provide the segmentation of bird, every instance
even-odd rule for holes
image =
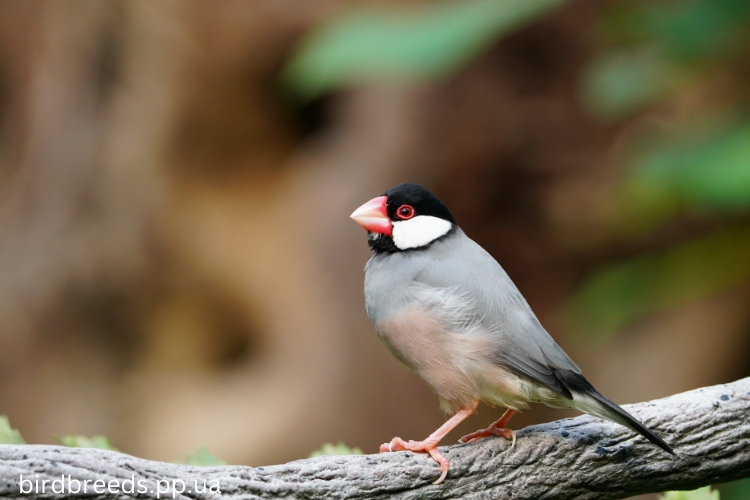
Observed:
[[[422,379],[437,396],[442,410],[452,417],[423,441],[406,441],[398,437],[380,446],[380,452],[407,451],[429,454],[440,467],[440,477],[432,484],[440,484],[448,474],[450,462],[438,449],[438,443],[461,422],[474,413],[480,403],[507,409],[501,418],[488,427],[460,438],[462,443],[472,443],[489,436],[501,436],[516,443],[515,433],[506,426],[515,413],[528,408],[530,403],[542,403],[555,408],[575,409],[628,427],[670,454],[675,453],[666,442],[618,405],[595,389],[582,374],[580,369],[546,331],[519,290],[499,263],[486,251],[463,232],[445,204],[423,185],[403,183],[361,205],[349,216],[367,231],[367,240],[372,253],[365,267],[364,288],[366,311],[383,343],[398,360]]]

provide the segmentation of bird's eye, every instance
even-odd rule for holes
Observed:
[[[410,219],[415,216],[415,211],[413,207],[409,205],[401,205],[396,212],[399,219],[406,220]]]

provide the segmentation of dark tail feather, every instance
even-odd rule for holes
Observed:
[[[618,405],[597,391],[581,374],[568,370],[554,370],[555,377],[559,379],[572,393],[576,392],[586,394],[594,399],[603,406],[608,418],[625,426],[639,433],[647,439],[669,453],[674,455],[675,453],[667,443]]]

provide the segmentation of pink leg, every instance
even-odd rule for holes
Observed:
[[[512,447],[515,445],[516,437],[514,432],[506,427],[508,423],[517,412],[514,410],[508,409],[501,418],[487,428],[467,435],[461,438],[458,442],[465,443],[473,443],[485,437],[493,435],[505,437],[507,439],[512,440]]]
[[[393,438],[391,441],[380,446],[380,452],[399,451],[407,450],[419,453],[428,453],[440,466],[441,475],[433,484],[439,484],[446,478],[450,465],[448,459],[438,450],[437,446],[441,439],[443,438],[461,422],[474,413],[478,403],[474,403],[473,406],[464,408],[458,412],[427,438],[422,441],[405,441],[398,437]]]

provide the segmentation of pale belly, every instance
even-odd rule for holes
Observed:
[[[481,401],[491,405],[519,409],[528,407],[529,398],[535,398],[534,389],[529,382],[492,361],[494,351],[497,347],[491,336],[477,328],[465,330],[457,333],[448,331],[426,311],[416,308],[409,311],[401,312],[398,316],[378,323],[375,327],[381,339],[397,359],[423,379],[438,396],[443,411],[453,412]]]

